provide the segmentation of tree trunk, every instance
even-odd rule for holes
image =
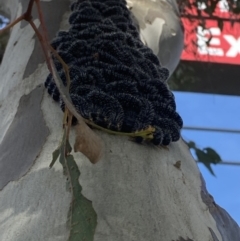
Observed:
[[[54,241],[76,240],[113,241],[191,241],[240,241],[239,227],[227,213],[214,202],[212,196],[208,194],[204,182],[196,164],[183,140],[170,144],[168,149],[160,149],[152,146],[140,145],[130,141],[125,137],[114,136],[96,131],[103,141],[105,146],[103,158],[93,166],[82,153],[74,153],[74,157],[81,173],[79,179],[83,195],[92,202],[92,207],[95,213],[89,211],[89,219],[97,219],[97,226],[93,233],[83,226],[76,233],[69,236],[74,224],[67,226],[69,209],[74,201],[71,194],[66,188],[66,181],[61,164],[57,161],[52,169],[49,169],[53,151],[58,147],[62,137],[62,121],[63,115],[60,109],[48,95],[43,86],[48,70],[44,61],[40,45],[29,24],[23,22],[18,24],[12,29],[10,37],[0,70],[0,114],[1,118],[0,129],[0,240],[7,241],[49,240]],[[66,28],[69,11],[69,0],[54,1],[42,1],[45,20],[48,30],[51,39],[60,28]],[[21,15],[26,9],[28,0],[0,0],[0,4],[10,13],[12,20]],[[180,56],[179,50],[182,46],[182,40],[177,37],[177,43],[173,44],[174,40],[169,41],[178,61]],[[176,17],[174,24],[177,36],[182,36],[181,27],[174,8],[168,12]],[[176,64],[168,59],[165,65],[173,70]],[[160,42],[160,50],[162,41],[166,46],[167,36],[167,30],[163,30],[164,38]],[[83,239],[78,238],[81,232],[94,238]],[[77,214],[80,220],[87,210],[83,208]],[[73,128],[70,141],[73,144],[75,132]],[[163,3],[159,11],[165,12]],[[39,27],[39,19],[33,20]],[[159,58],[163,61],[165,57],[160,54]],[[175,1],[169,1],[174,7]]]

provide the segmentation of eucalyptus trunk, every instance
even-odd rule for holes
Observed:
[[[203,179],[186,143],[182,139],[172,143],[166,148],[159,148],[149,145],[141,145],[131,141],[126,137],[110,135],[101,131],[95,131],[104,142],[104,152],[100,161],[95,164],[90,163],[87,157],[80,153],[73,153],[74,158],[81,173],[76,172],[75,181],[80,181],[74,184],[78,191],[80,203],[79,209],[72,209],[72,203],[76,201],[68,187],[62,165],[58,162],[49,170],[49,165],[52,159],[52,154],[58,147],[61,141],[63,132],[62,125],[63,113],[56,103],[49,96],[43,84],[49,72],[46,65],[40,44],[30,25],[24,21],[13,26],[0,70],[0,214],[0,240],[7,241],[49,240],[54,241],[76,240],[113,241],[191,241],[240,241],[240,233],[238,225],[224,210],[215,203],[213,197],[208,193]],[[143,41],[151,48],[165,66],[172,72],[178,63],[183,45],[183,32],[174,0],[151,2],[150,0],[138,1],[128,2],[132,7],[134,21],[139,23]],[[67,29],[70,2],[66,0],[41,1],[50,40],[61,29]],[[1,7],[10,15],[12,20],[19,16],[27,9],[28,0],[0,0]],[[157,31],[155,42],[150,38],[141,19],[145,14],[152,18],[151,11],[158,11],[158,19],[153,25],[153,30]],[[70,144],[74,143],[75,129],[73,126],[70,135]],[[35,10],[33,14],[35,25],[40,26]],[[95,228],[89,228],[87,223],[95,223]],[[68,220],[75,217],[75,223]],[[71,233],[77,224],[78,229]],[[160,27],[156,28],[158,22]]]

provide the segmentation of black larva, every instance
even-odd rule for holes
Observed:
[[[148,47],[144,46],[140,39],[138,31],[133,22],[129,11],[124,0],[79,0],[74,2],[71,6],[72,13],[69,19],[70,27],[69,31],[60,31],[57,36],[52,42],[52,46],[59,54],[69,67],[71,81],[70,88],[70,96],[74,105],[79,113],[84,117],[103,127],[116,131],[127,132],[135,132],[151,126],[155,127],[154,137],[152,143],[156,145],[167,145],[172,141],[177,141],[180,137],[180,130],[183,124],[181,117],[177,114],[175,102],[173,95],[165,83],[169,75],[168,70],[160,65],[158,59]],[[62,109],[64,109],[64,104],[60,97],[59,92],[50,73],[45,82],[46,88],[55,101],[59,101]],[[66,78],[61,64],[54,57],[54,63],[65,86],[66,84]],[[142,137],[135,137],[136,142],[142,142]]]

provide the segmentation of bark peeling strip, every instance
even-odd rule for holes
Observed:
[[[44,90],[42,85],[35,89],[27,95],[22,96],[20,100],[18,109],[16,114],[0,146],[0,191],[9,181],[15,181],[22,177],[29,169],[32,165],[39,154],[45,142],[48,135],[49,135],[49,131],[44,121],[41,108],[41,103],[43,95]]]
[[[201,196],[203,201],[209,209],[209,211],[216,223],[216,225],[223,241],[239,241],[240,239],[240,229],[238,225],[226,211],[222,208],[216,204],[213,198],[208,192],[206,188],[206,184],[202,176],[200,176],[202,182],[201,191]],[[210,229],[210,232],[214,238],[213,234],[215,235]],[[217,241],[219,239],[214,239],[214,241],[216,240]]]

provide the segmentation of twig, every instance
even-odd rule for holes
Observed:
[[[32,15],[31,15],[33,4],[35,0],[30,0],[28,6],[27,11],[21,15],[21,16],[14,20],[12,21],[14,22],[9,23],[7,26],[0,30],[0,34],[4,34],[3,33],[11,28],[19,22],[23,20],[25,20],[29,22],[32,18]]]
[[[49,50],[49,45],[50,47],[48,39],[47,31],[43,16],[41,9],[40,1],[39,0],[35,0],[35,1],[37,8],[38,13],[40,22],[41,24],[42,34],[43,38],[42,36],[42,41],[41,43],[44,50],[44,52],[46,52],[46,59],[50,72],[52,72],[51,65],[51,63],[49,66],[49,61],[47,60],[51,59],[51,56],[50,51],[46,51],[48,50]]]
[[[6,26],[0,30],[0,35],[7,31],[11,28],[16,24],[21,21],[24,20],[24,15],[22,15],[16,19],[12,22],[10,23]]]
[[[24,14],[25,16],[25,20],[28,21],[32,19],[32,14],[31,16],[33,5],[35,0],[29,0],[29,2],[27,10]]]

